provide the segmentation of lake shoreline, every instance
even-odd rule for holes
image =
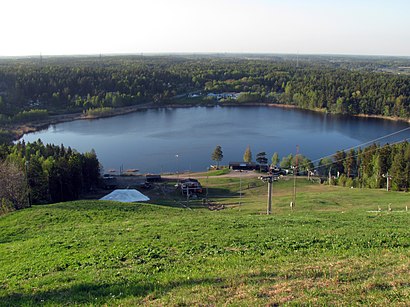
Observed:
[[[79,120],[89,120],[112,117],[123,115],[136,112],[143,110],[167,108],[180,108],[203,107],[250,107],[261,106],[288,109],[295,109],[319,113],[326,113],[326,110],[322,109],[307,109],[294,105],[271,103],[220,103],[214,103],[200,104],[196,103],[188,104],[174,103],[159,105],[151,102],[144,104],[117,108],[113,108],[109,114],[103,114],[96,116],[91,116],[84,113],[75,113],[55,115],[51,116],[44,120],[12,125],[5,127],[13,133],[13,141],[16,141],[26,134],[46,129],[51,125],[55,125],[61,123]],[[327,113],[333,115],[341,115],[364,118],[372,118],[393,121],[402,121],[410,124],[410,119],[389,116],[362,114],[339,114]]]

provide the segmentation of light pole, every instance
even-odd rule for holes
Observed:
[[[207,173],[206,188],[206,201],[208,204],[208,194],[209,178],[209,172],[210,168],[207,168]]]
[[[179,161],[178,157],[179,159],[179,154],[177,154],[175,155],[177,163],[176,164],[177,181],[178,184],[179,182]]]
[[[386,174],[382,174],[382,178],[383,177],[387,179],[387,185],[386,190],[389,191],[390,182],[392,178],[392,176],[387,172]]]

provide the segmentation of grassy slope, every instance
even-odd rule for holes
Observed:
[[[292,186],[291,182],[274,183],[274,215],[268,216],[259,214],[265,210],[266,187],[252,179],[243,180],[244,196],[239,207],[237,198],[238,178],[213,178],[206,179],[215,202],[236,205],[225,210],[213,212],[205,209],[188,210],[157,205],[167,203],[167,199],[158,199],[157,204],[122,204],[110,202],[85,201],[39,206],[0,217],[0,306],[52,304],[120,305],[151,304],[158,305],[211,304],[260,305],[289,303],[334,304],[410,305],[410,214],[396,211],[410,204],[409,194],[379,191],[350,189],[298,183],[297,211],[290,212],[288,208]],[[379,205],[385,209],[391,202],[394,212],[368,213]],[[231,198],[217,198],[223,194]],[[257,186],[247,189],[249,183]]]

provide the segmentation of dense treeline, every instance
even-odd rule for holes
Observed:
[[[336,61],[331,58],[316,57],[302,58],[296,66],[295,60],[284,57],[263,57],[259,58],[231,57],[150,57],[135,56],[131,57],[77,58],[66,59],[58,58],[45,59],[41,62],[32,60],[0,60],[0,122],[6,122],[14,117],[18,119],[42,117],[55,113],[81,111],[97,108],[127,106],[147,102],[166,103],[171,99],[190,92],[243,92],[237,102],[269,102],[295,105],[308,109],[321,109],[335,113],[356,114],[360,113],[408,118],[410,113],[410,74],[397,74],[394,61],[375,59],[351,58]],[[410,60],[401,59],[398,65],[409,65]]]
[[[350,187],[387,188],[387,178],[389,175],[390,181],[389,189],[407,191],[410,189],[410,143],[406,142],[392,145],[387,144],[383,146],[374,144],[363,149],[353,149],[347,152],[341,151],[337,152],[332,158],[328,157],[320,160],[317,168],[320,175],[325,177],[330,174],[333,178],[331,179],[332,183]]]
[[[309,172],[318,175],[324,179],[329,180],[331,184],[351,187],[370,188],[387,188],[387,177],[389,177],[389,188],[398,191],[409,191],[410,187],[410,145],[407,141],[391,145],[389,144],[382,145],[374,144],[363,149],[360,148],[347,151],[338,151],[331,157],[321,158],[315,166],[311,160],[304,156],[299,154],[296,156],[290,155],[282,157],[280,162],[276,152],[272,158],[272,166],[279,165],[284,169],[293,169],[297,164],[297,175],[307,175]]]
[[[45,145],[39,140],[37,142],[31,143],[18,143],[12,146],[4,145],[0,145],[0,174],[4,175],[0,181],[0,203],[3,209],[7,208],[18,209],[23,208],[31,204],[66,201],[78,199],[81,193],[89,190],[98,184],[100,173],[100,167],[98,159],[94,151],[82,154],[77,152],[69,147],[59,146],[49,144]],[[20,187],[14,192],[16,186]]]

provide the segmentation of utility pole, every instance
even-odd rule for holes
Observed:
[[[179,182],[179,161],[178,157],[179,159],[179,154],[177,154],[175,155],[177,164],[176,168],[177,176],[177,185]]]
[[[388,172],[387,173],[387,177],[386,175],[387,179],[387,191],[389,191],[389,180],[390,178]]]
[[[207,168],[207,174],[206,189],[206,201],[208,204],[208,194],[209,178],[209,170],[211,169]]]
[[[390,187],[390,182],[392,178],[389,174],[388,172],[386,172],[388,173],[381,175],[387,179],[387,185],[386,190],[389,191]]]
[[[189,192],[189,187],[187,183],[186,187],[187,201],[187,207],[189,207],[189,195],[190,197]]]
[[[272,212],[272,184],[273,180],[271,175],[270,177],[267,182],[268,182],[268,193],[267,210],[267,215],[270,215]]]
[[[328,175],[329,187],[331,184],[331,171],[332,167],[331,165],[328,173]]]
[[[259,179],[263,181],[268,183],[268,191],[267,208],[267,215],[270,215],[272,212],[272,191],[273,175],[268,175],[270,176],[260,176]]]
[[[293,174],[294,172],[294,183],[293,200],[293,204],[291,208],[293,209],[295,207],[296,203],[296,177],[298,170],[298,159],[299,149],[299,145],[296,145],[296,149],[295,164]]]
[[[239,205],[241,205],[242,195],[242,170],[240,170],[240,192],[239,190],[240,196]]]

